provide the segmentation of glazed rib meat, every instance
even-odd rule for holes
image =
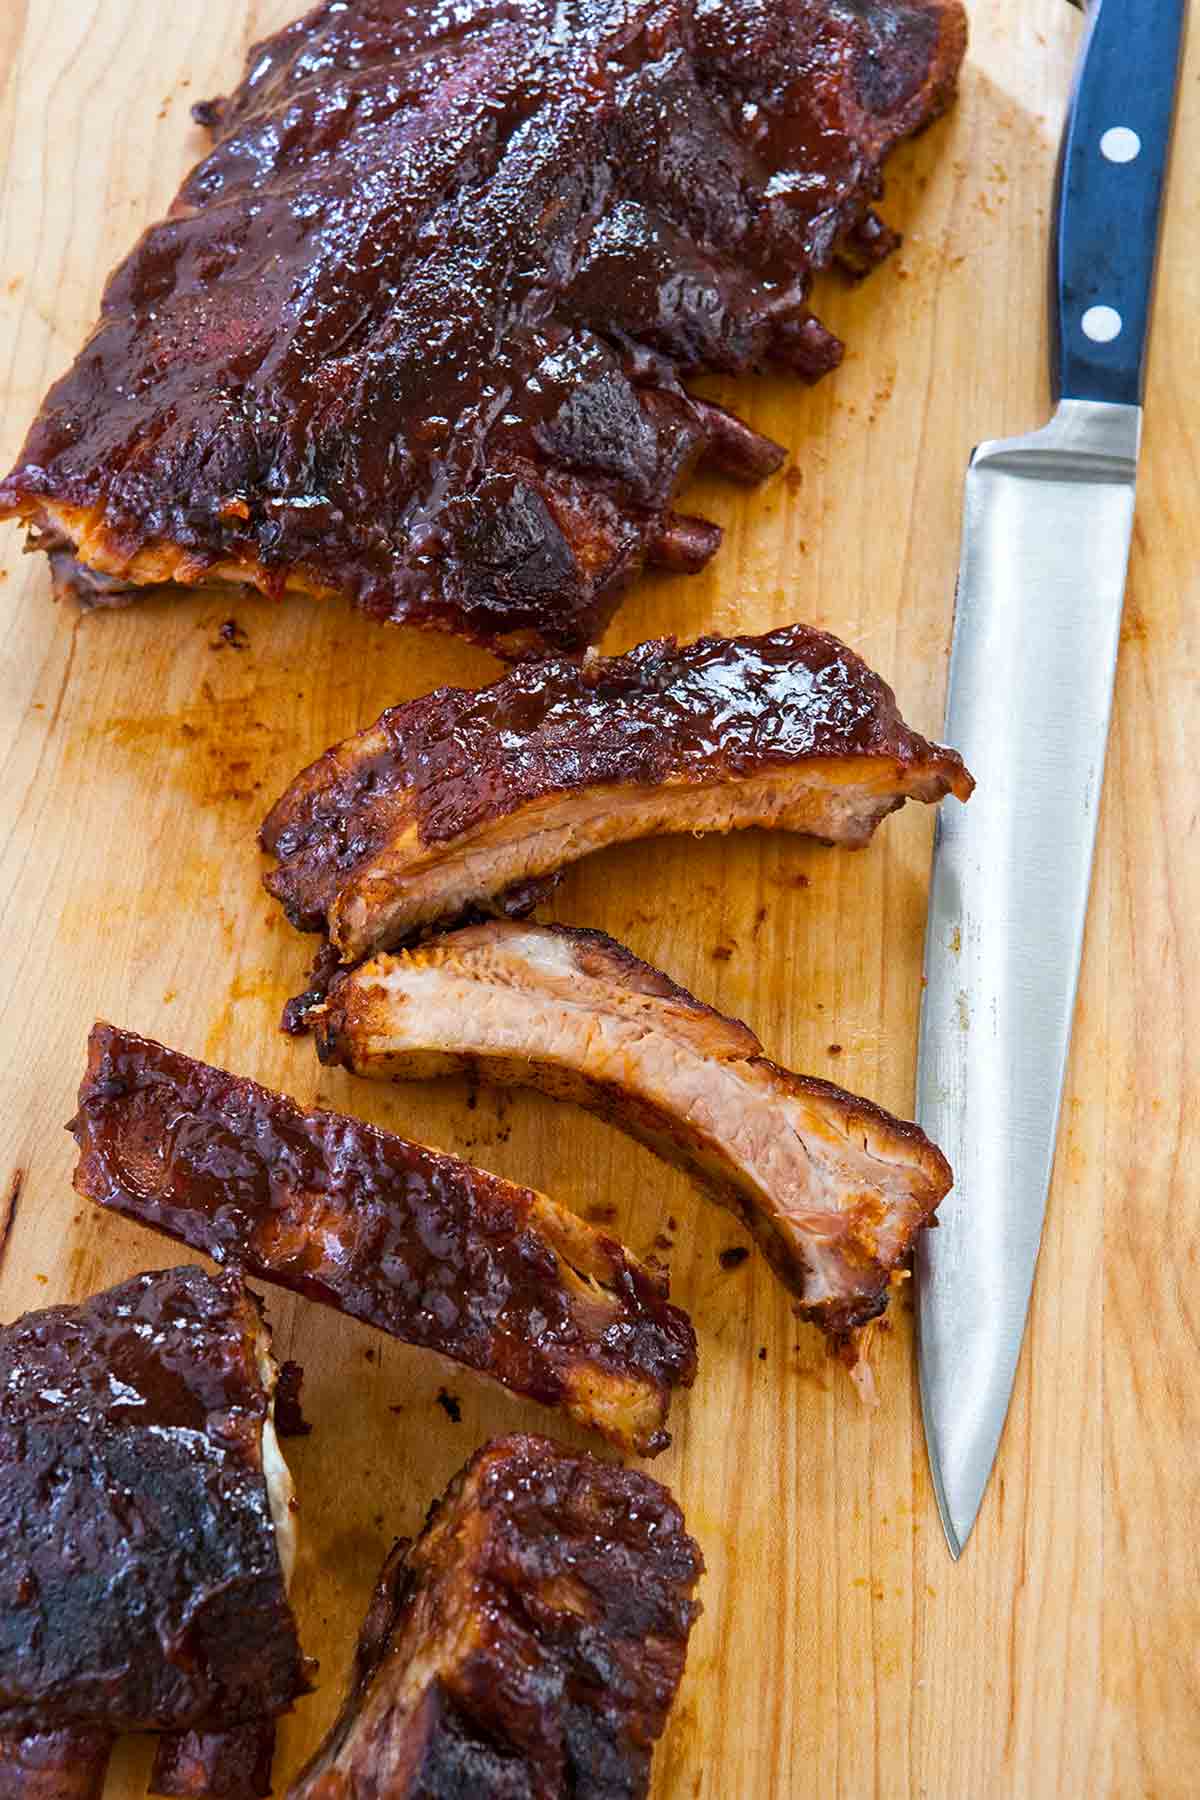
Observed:
[[[269,1771],[274,1719],[309,1687],[286,1590],[295,1548],[290,1481],[276,1443],[272,1416],[275,1367],[260,1304],[232,1271],[213,1278],[197,1267],[139,1276],[82,1303],[30,1313],[0,1331],[0,1795],[5,1800],[90,1800],[100,1794],[112,1741],[125,1731],[187,1733],[217,1749],[256,1744],[261,1767],[226,1755],[226,1785],[163,1786],[160,1792],[247,1797],[270,1790],[254,1777]]]
[[[158,1741],[149,1789],[150,1794],[168,1796],[175,1800],[200,1800],[211,1795],[212,1800],[253,1800],[270,1795],[275,1733],[273,1722],[253,1722],[221,1734],[190,1731],[161,1736]]]
[[[222,580],[350,598],[376,618],[446,627],[511,655],[581,648],[598,636],[622,586],[647,561],[693,570],[717,548],[717,528],[672,512],[673,498],[701,460],[752,481],[778,466],[784,452],[717,407],[686,394],[681,375],[783,364],[811,380],[838,362],[842,347],[807,310],[813,275],[838,260],[863,273],[897,242],[871,211],[889,151],[950,103],[965,44],[965,15],[957,0],[377,0],[328,0],[250,52],[244,79],[231,97],[196,109],[216,143],[185,182],[169,217],[146,233],[107,285],[99,322],[72,369],[52,388],[0,495],[0,514],[22,518],[54,561],[59,583],[98,604],[119,604],[147,583]]]
[[[398,1544],[386,1562],[363,1630],[345,1706],[326,1741],[289,1791],[289,1800],[427,1800],[468,1796],[500,1800],[640,1800],[648,1792],[652,1754],[682,1678],[690,1629],[701,1608],[693,1597],[704,1563],[668,1490],[645,1475],[572,1453],[542,1437],[514,1436],[486,1444],[452,1483],[414,1544]]]
[[[776,827],[855,847],[866,844],[880,820],[910,798],[935,803],[951,792],[965,801],[974,786],[957,753],[928,742],[904,725],[889,687],[836,638],[795,624],[759,637],[705,638],[681,647],[672,639],[647,642],[623,656],[520,666],[482,691],[443,689],[385,712],[375,724],[327,752],[297,777],[263,822],[260,842],[279,863],[264,879],[297,928],[325,932],[336,955],[347,964],[433,923],[449,921],[606,845],[663,833]]]
[[[465,1070],[486,1081],[521,1084],[582,1105],[619,1125],[694,1177],[703,1190],[741,1217],[805,1317],[849,1349],[854,1331],[885,1309],[891,1275],[951,1185],[949,1166],[920,1130],[827,1083],[791,1073],[767,1059],[751,1029],[709,1008],[603,933],[497,920],[438,938],[409,952],[380,956],[338,977],[316,1018],[318,1054],[365,1076],[422,1078]]]
[[[491,1377],[519,1394],[560,1407],[625,1450],[652,1455],[671,1441],[664,1427],[673,1388],[693,1382],[696,1364],[695,1336],[687,1316],[668,1302],[666,1277],[636,1260],[622,1245],[534,1191],[513,1185],[457,1159],[330,1112],[303,1109],[282,1096],[104,1023],[94,1027],[73,1130],[81,1152],[74,1183],[79,1194],[205,1252]]]

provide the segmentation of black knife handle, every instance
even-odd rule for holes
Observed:
[[[1052,375],[1055,397],[1140,405],[1160,230],[1160,219],[1173,127],[1187,0],[1092,0],[1062,148],[1052,256]]]

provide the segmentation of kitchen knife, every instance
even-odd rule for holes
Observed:
[[[1054,416],[1032,435],[979,445],[969,466],[945,735],[962,752],[979,785],[969,806],[942,812],[937,829],[927,930],[917,1086],[919,1121],[952,1161],[957,1183],[917,1254],[918,1351],[922,1408],[934,1486],[950,1550],[957,1559],[974,1524],[1008,1410],[1027,1314],[1052,1169],[1079,970],[1133,521],[1145,354],[1187,0],[1093,0],[1063,144],[1051,261]]]

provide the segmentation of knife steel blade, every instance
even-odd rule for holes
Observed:
[[[935,1492],[952,1556],[960,1556],[978,1512],[1006,1419],[1025,1327],[1052,1170],[1081,955],[1134,514],[1144,357],[1187,0],[1096,0],[1091,9],[1063,147],[1053,259],[1055,412],[1049,425],[1025,437],[981,444],[969,464],[945,732],[977,779],[970,806],[941,814],[935,838],[917,1074],[917,1117],[954,1167],[957,1184],[916,1252],[918,1355],[923,1416]]]

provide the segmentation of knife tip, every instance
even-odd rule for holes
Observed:
[[[953,1514],[947,1498],[939,1486],[937,1493],[938,1509],[946,1541],[952,1560],[957,1563],[961,1558],[973,1528],[977,1514],[977,1508],[964,1518],[958,1519]]]
[[[955,1508],[946,1489],[940,1467],[931,1459],[935,1500],[948,1549],[953,1560],[957,1563],[962,1555],[972,1531],[978,1513],[981,1491],[975,1496],[974,1504]]]

